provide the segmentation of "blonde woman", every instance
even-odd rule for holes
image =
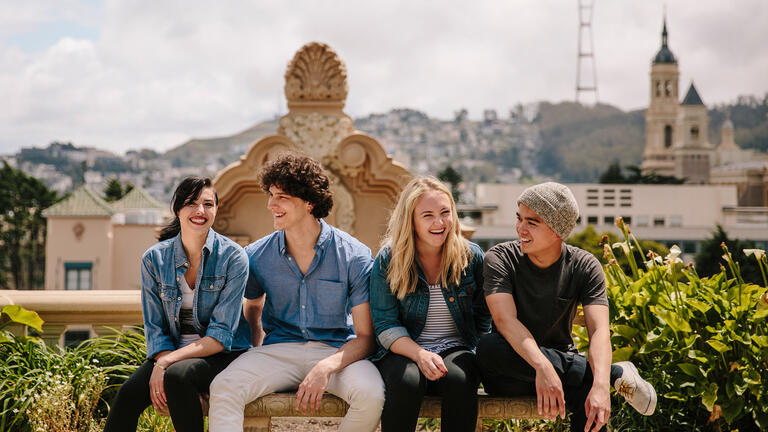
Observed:
[[[386,398],[382,415],[382,432],[415,430],[421,403],[425,393],[442,396],[442,428],[444,432],[474,430],[477,416],[477,388],[479,381],[474,352],[480,334],[489,333],[491,320],[483,295],[483,253],[480,247],[462,238],[454,201],[448,189],[436,178],[419,176],[407,184],[390,219],[386,237],[373,265],[370,294],[371,311],[379,348],[374,358],[386,385]]]

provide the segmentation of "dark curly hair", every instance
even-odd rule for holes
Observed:
[[[333,196],[330,186],[330,180],[320,163],[310,157],[298,154],[288,153],[280,156],[263,167],[259,175],[261,187],[265,192],[269,192],[269,188],[274,185],[278,187],[287,194],[301,199],[312,204],[312,215],[317,218],[323,218],[328,215],[333,205]]]

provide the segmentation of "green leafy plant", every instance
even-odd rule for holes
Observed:
[[[768,430],[768,301],[765,287],[743,282],[739,267],[724,244],[720,273],[701,279],[692,264],[685,265],[679,258],[680,249],[674,245],[665,259],[650,251],[648,261],[636,260],[636,252],[644,254],[640,244],[620,218],[616,223],[624,235],[624,242],[604,246],[604,253],[609,263],[604,266],[610,305],[613,361],[632,360],[656,388],[659,398],[656,415],[643,417],[624,405],[615,415],[611,423],[624,425],[631,430],[720,430],[724,427],[741,430]],[[577,327],[575,331],[579,351],[586,351],[588,344],[585,328]],[[749,254],[757,258],[763,275],[768,273],[768,265],[763,251],[753,250]],[[614,249],[621,251],[630,264],[630,271],[625,273],[617,263]]]

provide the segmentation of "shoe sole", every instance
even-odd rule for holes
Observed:
[[[657,403],[657,395],[655,390],[653,386],[641,377],[635,365],[631,362],[627,361],[628,362],[620,362],[622,367],[629,366],[634,373],[638,378],[650,391],[650,396],[648,404],[645,410],[641,412],[638,410],[641,415],[649,416],[653,414],[655,410]]]

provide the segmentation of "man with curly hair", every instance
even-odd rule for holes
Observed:
[[[340,426],[341,431],[372,431],[377,428],[384,401],[384,386],[377,369],[366,357],[374,352],[375,342],[369,306],[369,277],[372,266],[371,250],[353,237],[323,221],[332,208],[333,202],[329,179],[319,163],[306,156],[287,154],[266,165],[260,173],[261,188],[269,195],[267,207],[272,213],[275,232],[247,246],[250,266],[245,296],[245,315],[252,328],[253,347],[217,376],[210,387],[210,428],[211,432],[242,431],[244,405],[264,395],[282,391],[296,391],[296,409],[306,413],[318,410],[325,390],[343,399],[351,406]]]

